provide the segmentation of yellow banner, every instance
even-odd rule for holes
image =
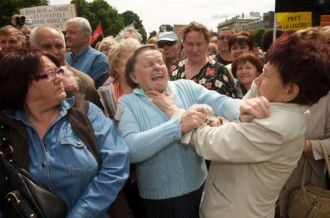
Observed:
[[[289,12],[285,13],[276,13],[277,19],[277,23],[279,24],[279,28],[283,29],[284,30],[298,30],[307,28],[312,26],[312,12]]]

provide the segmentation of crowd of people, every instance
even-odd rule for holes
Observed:
[[[66,202],[68,209],[67,218],[89,217],[180,218],[251,217],[274,218],[287,217],[288,204],[291,192],[300,186],[304,163],[308,163],[306,184],[312,183],[321,188],[330,189],[328,182],[319,140],[324,143],[330,156],[330,27],[311,27],[297,31],[276,31],[276,40],[273,40],[274,30],[269,30],[264,34],[260,47],[249,31],[236,31],[228,27],[222,28],[214,35],[201,23],[194,21],[184,26],[178,35],[172,31],[164,31],[151,38],[144,44],[140,33],[133,27],[127,27],[120,31],[117,37],[106,36],[93,48],[90,44],[92,29],[88,20],[80,16],[65,21],[66,33],[51,25],[41,25],[31,30],[17,23],[0,27],[0,124],[10,129],[10,141],[13,162],[24,168],[41,184]],[[88,135],[95,137],[101,162],[99,162],[76,130],[70,117],[79,102],[89,101],[84,111],[92,127]],[[107,109],[98,94],[97,88],[112,85],[115,104],[123,110],[115,114],[116,120],[110,119]],[[130,216],[113,215],[109,210],[123,189],[128,203]],[[0,196],[0,217],[5,216],[2,203],[5,196]],[[25,141],[20,141],[22,135],[27,137]]]

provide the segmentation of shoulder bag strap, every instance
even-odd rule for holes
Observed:
[[[97,161],[98,163],[98,167],[100,168],[102,161],[99,152],[96,139],[93,128],[87,115],[87,114],[89,107],[89,102],[84,100],[84,96],[83,95],[78,93],[79,94],[74,94],[75,99],[75,103],[73,107],[69,110],[68,111],[67,118],[71,125],[73,129],[89,149]]]
[[[323,153],[326,166],[327,169],[329,173],[329,179],[330,177],[330,168],[329,157],[325,146],[321,140],[318,140],[319,143],[321,147]]]

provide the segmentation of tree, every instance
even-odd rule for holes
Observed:
[[[264,34],[267,30],[267,29],[263,27],[261,27],[254,29],[250,30],[253,36],[254,41],[258,42],[259,46],[260,45],[262,44],[262,38]]]
[[[171,25],[167,24],[162,24],[159,28],[159,32],[169,31],[173,31],[174,29]]]
[[[104,37],[111,35],[115,37],[118,33],[124,26],[122,19],[117,10],[111,6],[104,0],[95,0],[89,3],[85,0],[71,0],[71,4],[76,4],[77,16],[86,18],[90,22],[93,32],[101,21]],[[100,37],[95,43],[102,40]],[[95,10],[99,13],[94,13]]]
[[[144,42],[146,41],[147,37],[146,32],[143,25],[141,20],[140,19],[138,15],[133,12],[128,10],[128,11],[123,12],[121,15],[123,21],[125,26],[130,26],[128,25],[134,24],[134,28],[142,35],[143,41]]]
[[[149,38],[147,39],[149,39],[157,35],[157,32],[155,31],[153,31],[149,33]]]
[[[1,0],[0,3],[0,27],[9,24],[12,15],[15,14],[19,14],[19,9],[37,6],[48,5],[50,1],[46,0],[14,0],[16,1],[10,0]]]

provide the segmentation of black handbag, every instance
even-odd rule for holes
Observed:
[[[5,200],[1,199],[1,207],[4,217],[17,218],[29,217],[32,218],[38,217],[45,218],[62,218],[66,217],[68,208],[65,202],[45,188],[37,181],[25,170],[12,163],[11,159],[7,157],[4,153],[0,152],[0,164],[1,168],[0,177],[2,180],[0,183],[3,189],[2,191],[5,195]]]

